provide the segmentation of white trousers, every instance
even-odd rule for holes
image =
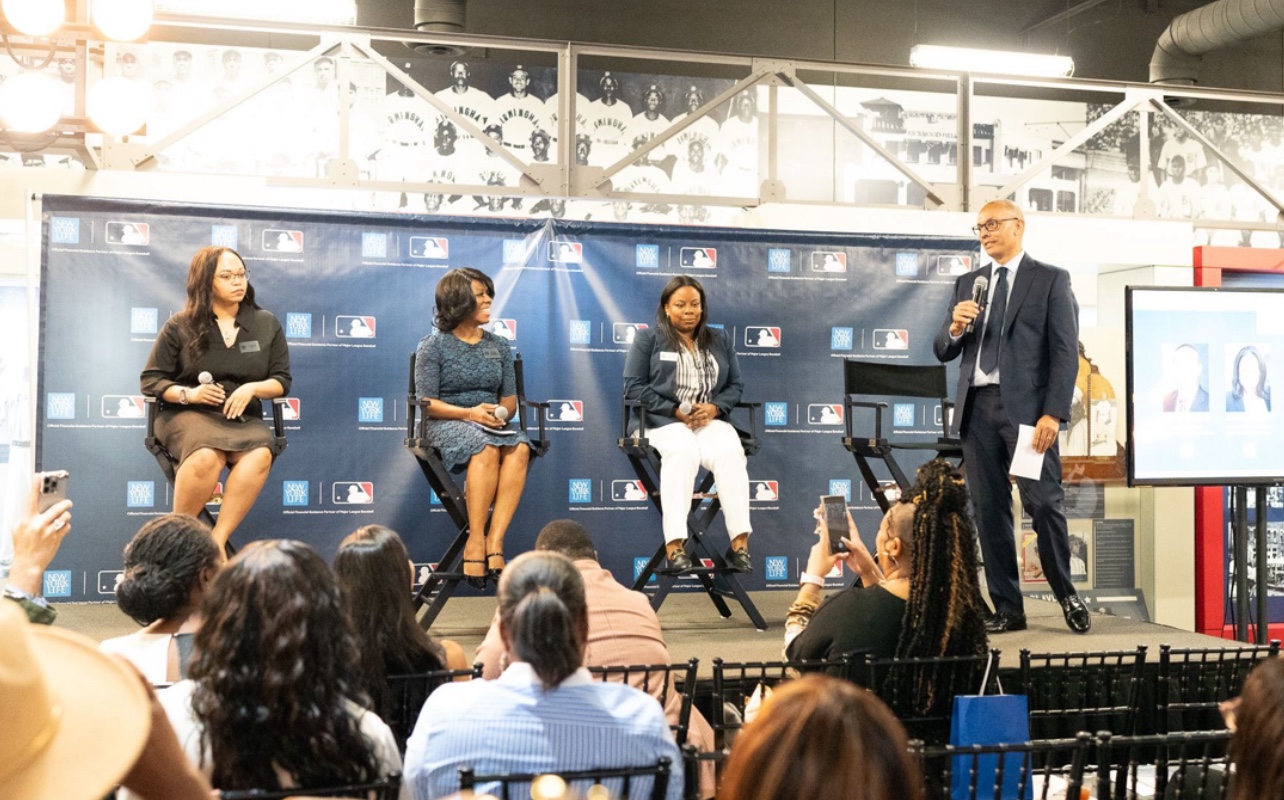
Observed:
[[[750,532],[749,489],[745,455],[738,435],[730,424],[721,420],[713,420],[701,428],[694,431],[681,423],[674,423],[648,430],[646,437],[661,455],[660,498],[663,509],[663,531],[666,543],[684,540],[688,537],[687,520],[696,478],[701,466],[713,473],[729,537]]]

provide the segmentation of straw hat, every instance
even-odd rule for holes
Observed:
[[[66,631],[30,624],[16,603],[0,599],[0,725],[0,800],[98,800],[110,790],[137,760],[150,729],[150,701],[139,676],[123,664],[99,652],[94,641]]]

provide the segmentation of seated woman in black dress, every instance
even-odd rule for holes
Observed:
[[[165,322],[141,375],[141,392],[164,401],[156,422],[156,434],[178,462],[173,512],[196,517],[209,501],[224,467],[229,468],[213,537],[221,549],[253,505],[266,480],[273,459],[271,431],[264,422],[260,400],[283,396],[290,388],[289,355],[282,327],[272,314],[258,307],[243,259],[231,249],[211,246],[197,251],[189,266],[186,307]]]
[[[516,381],[513,355],[508,341],[482,328],[490,321],[490,311],[495,292],[492,280],[479,270],[465,268],[448,271],[436,285],[434,323],[437,330],[419,342],[415,365],[416,396],[430,400],[426,437],[451,471],[466,470],[465,492],[469,521],[469,537],[465,548],[463,570],[471,586],[484,587],[487,577],[497,577],[504,566],[503,541],[521,496],[526,477],[530,443],[525,433],[511,419],[516,413]],[[495,413],[501,406],[505,411],[502,421]]]
[[[692,561],[683,546],[688,534],[687,521],[693,485],[702,466],[714,473],[731,546],[726,555],[729,566],[744,572],[751,568],[747,540],[751,531],[746,457],[736,430],[724,419],[741,399],[743,384],[731,336],[707,325],[708,311],[702,284],[690,276],[676,276],[663,288],[656,314],[657,328],[637,331],[623,370],[626,398],[640,401],[648,413],[647,438],[661,455],[660,493],[669,572],[678,572],[692,568]]]

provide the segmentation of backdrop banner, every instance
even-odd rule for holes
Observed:
[[[184,305],[187,264],[202,245],[226,245],[243,254],[260,305],[277,315],[288,334],[293,380],[286,426],[289,441],[254,508],[232,541],[287,537],[306,541],[331,560],[341,539],[359,526],[379,522],[400,532],[423,576],[448,545],[455,530],[405,445],[409,354],[432,329],[434,286],[447,269],[468,266],[483,270],[497,283],[491,330],[511,340],[523,357],[527,395],[553,403],[548,424],[551,452],[534,463],[507,545],[509,556],[526,551],[545,522],[564,516],[578,520],[594,535],[603,564],[628,583],[661,542],[660,517],[647,501],[616,442],[621,428],[622,369],[635,330],[654,324],[660,290],[675,274],[693,274],[706,286],[710,322],[733,333],[744,378],[745,400],[762,402],[760,452],[749,461],[756,570],[743,578],[749,589],[794,587],[814,539],[812,513],[821,494],[846,494],[863,537],[872,548],[880,512],[843,446],[842,358],[888,359],[930,365],[932,336],[944,320],[954,277],[978,264],[976,239],[757,231],[515,219],[478,219],[314,212],[47,196],[43,198],[42,314],[37,455],[40,469],[69,469],[76,527],[46,576],[46,597],[110,601],[119,578],[123,546],[147,519],[171,509],[173,492],[144,446],[145,411],[137,380],[161,324]],[[909,438],[938,436],[942,409],[937,401],[891,400],[889,432]],[[726,545],[720,517],[713,540]],[[858,423],[872,434],[872,416]]]

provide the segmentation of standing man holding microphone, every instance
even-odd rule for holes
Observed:
[[[1033,426],[1032,448],[1044,456],[1039,479],[1015,478],[1023,505],[1032,517],[1042,567],[1071,630],[1085,634],[1091,627],[1090,618],[1070,579],[1068,531],[1064,512],[1058,430],[1068,420],[1078,365],[1078,308],[1066,270],[1036,261],[1025,253],[1022,243],[1025,223],[1021,209],[1009,200],[996,200],[981,207],[974,229],[993,264],[957,278],[950,311],[933,344],[936,357],[944,363],[962,356],[956,395],[956,423],[963,447],[966,471],[994,613],[986,623],[990,634],[1027,628],[1019,580],[1009,473],[1020,425]]]

